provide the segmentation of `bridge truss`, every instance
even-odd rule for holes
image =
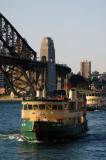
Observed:
[[[35,89],[32,83],[33,79],[28,77],[33,73],[29,73],[29,69],[28,62],[29,64],[33,61],[36,61],[36,52],[29,46],[27,42],[17,31],[7,19],[0,13],[0,70],[3,72],[8,83],[14,93],[20,96],[22,96],[24,93],[27,94],[33,93],[34,96],[36,94]]]
[[[18,32],[8,20],[0,13],[0,69],[3,73],[10,87],[10,90],[14,92],[15,95],[22,96],[27,96],[32,95],[34,98],[36,95],[36,90],[41,90],[44,88],[44,84],[45,78],[44,80],[44,75],[47,69],[47,62],[37,61],[37,53],[29,46],[27,42]],[[56,72],[60,75],[64,75],[64,76],[72,70],[68,67],[60,66],[61,65],[56,65]]]

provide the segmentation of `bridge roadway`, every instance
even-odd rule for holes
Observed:
[[[47,62],[45,62],[34,60],[28,59],[30,60],[26,59],[21,58],[23,59],[20,58],[7,56],[1,55],[0,56],[0,65],[7,65],[12,66],[10,65],[21,66],[26,70],[32,69],[30,70],[32,70],[36,68],[38,70],[46,67],[47,66]],[[69,68],[67,65],[60,64],[56,64],[56,72],[59,72],[61,74],[67,74],[71,72],[70,66]]]

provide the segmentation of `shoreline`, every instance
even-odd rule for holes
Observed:
[[[0,100],[0,104],[3,103],[21,103],[21,100]]]
[[[0,97],[0,103],[22,103],[20,102],[24,99],[23,98],[19,98],[15,97],[13,98],[9,97],[5,96],[7,97]]]

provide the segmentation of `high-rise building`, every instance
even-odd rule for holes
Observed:
[[[91,62],[86,60],[82,61],[80,63],[80,74],[85,78],[89,78],[91,75]]]

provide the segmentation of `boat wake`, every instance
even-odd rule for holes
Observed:
[[[23,142],[24,141],[21,135],[20,134],[16,134],[12,133],[14,134],[0,134],[0,140],[9,140],[7,139],[11,140],[15,140],[21,142]]]
[[[7,140],[14,141],[23,142],[34,143],[38,144],[45,143],[51,143],[48,141],[44,141],[46,142],[36,140],[32,141],[29,141],[24,138],[21,134],[17,133],[0,133],[0,141],[3,140],[3,141]],[[57,142],[55,140],[51,142]]]

